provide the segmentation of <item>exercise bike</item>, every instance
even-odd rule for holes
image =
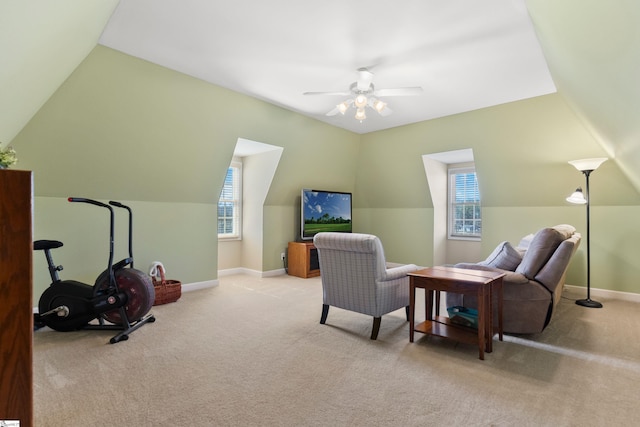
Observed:
[[[50,250],[64,246],[62,242],[53,240],[38,240],[34,242],[34,250],[44,250],[52,283],[43,293],[39,300],[39,313],[34,316],[34,324],[39,327],[46,326],[57,331],[71,331],[83,329],[100,330],[120,330],[120,332],[109,340],[112,344],[128,339],[128,335],[145,324],[155,322],[155,317],[149,313],[155,298],[155,291],[149,275],[133,268],[132,237],[132,212],[130,208],[118,202],[110,201],[109,205],[91,199],[70,197],[67,201],[85,203],[106,208],[110,211],[110,240],[108,266],[98,277],[93,286],[74,280],[60,280],[58,273],[64,268],[60,265],[55,266]],[[114,264],[114,211],[111,206],[123,208],[129,212],[129,256]],[[96,319],[98,323],[90,323]]]

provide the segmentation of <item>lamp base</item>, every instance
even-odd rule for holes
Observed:
[[[587,299],[576,300],[576,304],[582,306],[590,308],[602,308],[603,306],[601,303],[590,299],[591,298],[587,298]]]

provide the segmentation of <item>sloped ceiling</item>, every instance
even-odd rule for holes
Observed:
[[[609,155],[629,178],[636,189],[640,190],[640,3],[636,0],[565,0],[559,1],[527,0],[527,5],[533,20],[550,69],[559,91],[580,117]]]
[[[118,3],[118,0],[102,0],[98,1],[72,0],[39,1],[34,0],[1,0],[0,5],[0,144],[5,145],[9,143],[90,52],[95,46],[105,26]]]
[[[284,107],[328,121],[323,113],[340,99],[305,99],[300,93],[315,90],[342,90],[356,78],[355,68],[371,66],[377,88],[421,85],[425,90],[424,119],[549,93],[557,89],[638,189],[640,189],[640,83],[640,3],[635,0],[562,0],[497,0],[407,1],[387,9],[388,1],[331,1],[315,3],[281,0],[274,2],[236,1],[152,0],[61,0],[46,2],[34,0],[3,0],[0,5],[0,144],[8,144],[99,41],[133,55],[153,55],[145,59],[159,61],[187,56],[190,69],[178,70],[205,79],[215,79],[221,86],[233,86],[234,73],[240,73],[246,86],[240,90]],[[224,54],[221,59],[231,59],[243,67],[241,71],[226,68],[226,64],[202,55],[202,44],[210,34],[206,26],[224,29],[213,42]],[[380,125],[380,118],[370,113],[371,130],[417,120],[404,110],[398,97],[392,120]],[[461,83],[451,84],[459,68],[479,72]],[[273,85],[272,74],[293,84],[287,91]],[[236,42],[251,52],[252,56],[234,57]],[[121,30],[142,40],[128,43],[117,36]],[[124,12],[133,10],[139,21],[129,22]],[[283,49],[288,45],[299,49],[293,54]],[[461,60],[449,55],[452,51],[462,53]],[[127,29],[131,25],[141,27],[142,33]],[[204,16],[219,21],[210,23],[199,14],[204,9]],[[333,123],[344,128],[351,124]]]

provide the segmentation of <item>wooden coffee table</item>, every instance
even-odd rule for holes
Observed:
[[[414,332],[418,332],[443,337],[461,342],[478,345],[479,351],[479,359],[484,360],[485,351],[491,353],[494,332],[493,321],[493,296],[495,291],[497,298],[498,332],[500,342],[503,338],[503,295],[502,284],[504,273],[491,271],[464,269],[451,267],[437,266],[416,271],[408,274],[410,278],[410,306],[409,311],[410,333],[410,342],[414,342]],[[439,315],[439,309],[440,291],[476,295],[478,302],[478,330],[453,323],[449,318]],[[425,301],[426,321],[415,325],[415,288],[425,289]],[[434,310],[434,300],[436,305]]]

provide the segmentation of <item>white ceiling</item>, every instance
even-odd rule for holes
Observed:
[[[404,0],[400,2],[385,0],[327,0],[320,2],[293,0],[258,1],[254,0],[121,0],[99,40],[100,44],[172,69],[358,133],[365,133],[551,93],[556,91],[523,0]],[[385,118],[368,109],[366,121],[360,122],[353,118],[354,109],[344,115],[329,116],[325,114],[347,97],[341,96],[303,96],[306,91],[346,91],[357,78],[356,69],[367,66],[375,75],[373,82],[377,89],[420,86],[425,90],[420,96],[383,98],[394,113]]]

